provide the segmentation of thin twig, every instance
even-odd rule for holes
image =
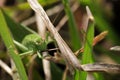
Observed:
[[[12,76],[13,80],[20,80],[20,77],[16,68],[16,66],[12,59],[10,60],[11,62],[11,67],[13,75]]]
[[[47,16],[51,16],[62,11],[63,10],[63,6],[64,5],[60,4],[58,5],[57,5],[54,7],[47,10],[46,9],[46,13],[49,15]],[[35,16],[33,16],[21,22],[22,25],[27,26],[33,23],[35,23],[36,19],[35,20]],[[54,20],[56,20],[55,18]],[[59,15],[59,14],[58,13],[58,15]],[[54,21],[53,22],[54,24]]]
[[[115,51],[120,51],[120,46],[113,46],[115,47],[111,47],[110,50]]]
[[[44,52],[48,51],[49,52],[50,51],[59,50],[59,48],[54,48],[50,49],[47,49],[40,52]]]
[[[66,67],[63,74],[62,80],[66,80],[67,74],[69,70],[67,65]]]
[[[46,36],[46,26],[42,19],[41,18],[37,12],[36,14],[36,20],[38,32],[42,39],[45,40]]]
[[[61,19],[61,20],[56,27],[56,28],[58,32],[67,21],[68,19],[66,15]],[[72,12],[74,12],[78,9],[79,5],[76,1],[71,8]]]
[[[33,76],[31,75],[33,75],[33,71],[35,63],[35,60],[37,56],[37,54],[34,54],[30,59],[28,63],[27,62],[27,66],[30,65],[28,69],[28,78],[29,80],[33,80]]]
[[[8,65],[1,60],[0,59],[0,64],[1,68],[3,68],[11,77],[13,75],[12,70]]]
[[[37,26],[38,30],[38,32],[42,39],[45,40],[46,36],[46,26],[42,19],[41,18],[37,12],[36,15],[36,20],[38,28]],[[42,61],[43,63],[43,67],[45,76],[45,80],[51,80],[51,76],[50,63],[48,60],[43,59]],[[47,55],[49,53],[45,52],[42,52],[43,56],[43,57]]]
[[[113,64],[99,63],[96,63],[92,64],[88,64],[82,65],[83,70],[89,72],[104,72],[116,74],[114,73],[120,73],[120,65],[118,64]]]
[[[43,67],[45,76],[45,80],[51,80],[51,72],[50,65],[50,61],[49,61],[45,59],[42,60],[43,64]],[[42,52],[43,56],[43,57],[47,55],[49,53],[45,52]]]
[[[44,58],[55,63],[64,64],[62,62],[62,58],[59,54],[55,52],[54,55],[55,56],[47,56]]]
[[[22,25],[27,26],[35,22],[35,16],[33,16],[28,19],[21,22]]]
[[[86,80],[95,80],[93,72],[87,72],[87,76]]]
[[[51,16],[55,14],[60,13],[63,9],[63,5],[61,4],[59,4],[54,7],[47,10],[46,9],[46,13],[49,15],[47,16]],[[54,24],[54,21],[57,19],[54,19],[53,22]]]

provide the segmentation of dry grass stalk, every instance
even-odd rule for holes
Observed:
[[[36,14],[36,20],[37,24],[38,32],[42,39],[45,40],[46,36],[46,26],[41,18],[37,12]],[[43,64],[43,68],[45,76],[45,80],[51,80],[51,75],[50,62],[48,60],[44,59],[42,59]],[[47,55],[48,54],[46,50],[45,52],[42,52],[43,56],[43,57]]]

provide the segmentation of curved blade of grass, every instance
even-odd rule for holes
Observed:
[[[64,7],[67,17],[68,15],[68,20],[69,26],[70,36],[73,49],[76,50],[80,48],[81,46],[79,33],[78,33],[76,24],[74,18],[73,13],[72,13],[70,8],[69,1],[67,0],[62,0],[62,2],[65,8]]]
[[[15,64],[19,74],[21,80],[28,80],[27,77],[24,67],[20,58],[18,54],[16,54],[17,52],[14,45],[12,38],[10,34],[10,32],[7,26],[7,24],[5,20],[4,16],[1,9],[0,10],[0,27],[1,25],[0,30],[0,35],[1,35],[4,42],[7,48],[9,53]]]

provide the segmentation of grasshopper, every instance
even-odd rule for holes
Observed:
[[[43,58],[40,53],[43,51],[45,51],[47,49],[47,45],[54,40],[50,39],[50,37],[49,39],[47,35],[45,40],[44,40],[37,34],[28,34],[30,35],[26,35],[22,41],[22,43],[20,43],[14,40],[14,42],[18,48],[22,51],[24,52],[20,54],[20,56],[29,55],[33,55],[31,54],[37,53],[37,54],[39,58]]]

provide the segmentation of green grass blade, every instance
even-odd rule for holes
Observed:
[[[93,62],[92,56],[93,50],[92,43],[93,45],[94,33],[94,21],[90,20],[88,25],[88,29],[87,30],[85,40],[86,38],[84,46],[84,50],[82,58],[82,64],[90,63]]]
[[[80,71],[79,70],[75,70],[74,79],[75,80],[80,80],[81,75],[80,77]]]
[[[76,50],[80,48],[80,46],[81,46],[79,33],[78,33],[76,24],[74,18],[73,13],[72,13],[70,8],[69,1],[67,0],[62,0],[62,2],[65,8],[64,7],[67,17],[68,15],[68,20],[69,26],[70,36],[73,49]]]
[[[7,48],[9,53],[15,64],[18,71],[19,75],[21,79],[22,80],[28,80],[27,77],[24,67],[20,58],[18,54],[16,54],[16,49],[13,42],[12,38],[10,34],[10,32],[7,26],[7,24],[5,20],[4,16],[1,9],[0,10],[0,27],[1,25],[0,30],[0,35],[1,35],[4,42]]]
[[[82,64],[93,63],[94,62],[93,59],[93,47],[92,47],[94,36],[94,20],[92,14],[91,16],[91,12],[90,15],[88,12],[89,19],[88,27],[86,33],[85,39],[84,50],[82,57]],[[81,72],[80,75],[80,79],[82,80],[86,80],[87,74],[87,72]],[[87,11],[89,12],[91,11]]]
[[[86,39],[84,47],[84,51],[82,57],[82,64],[92,63],[93,61],[92,53],[93,53],[92,49],[93,51],[92,46],[94,35],[94,23],[90,22],[90,26],[89,24],[86,36]],[[80,75],[81,76],[81,80],[86,80],[87,73],[85,72]]]

